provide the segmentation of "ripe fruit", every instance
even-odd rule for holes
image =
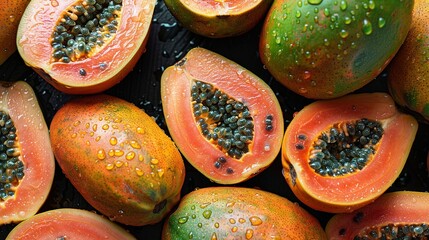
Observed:
[[[179,200],[185,174],[184,164],[179,151],[171,140],[150,116],[133,104],[112,96],[104,95],[92,95],[87,97],[73,99],[56,112],[50,127],[51,139],[55,156],[65,175],[86,200],[96,209],[111,219],[124,224],[138,226],[159,222]]]
[[[282,113],[277,99],[270,87],[254,74],[235,63],[211,51],[201,48],[194,48],[179,62],[165,70],[161,79],[161,89],[162,103],[167,126],[172,137],[181,152],[192,165],[204,175],[215,182],[223,184],[230,184],[242,182],[256,175],[271,164],[280,151],[284,125]]]
[[[84,0],[80,1],[74,0],[33,0],[28,6],[19,25],[17,37],[17,44],[18,50],[25,63],[31,67],[58,90],[72,94],[84,94],[101,92],[113,86],[123,79],[133,68],[144,51],[156,0]]]
[[[129,233],[117,225],[105,218],[93,212],[78,209],[66,208],[61,209],[55,209],[40,213],[27,220],[20,223],[10,232],[6,239],[7,240],[24,239],[114,239],[132,240],[136,239]]]
[[[19,81],[12,83],[1,82],[0,87],[0,159],[0,225],[13,222],[18,222],[26,219],[34,215],[40,208],[47,198],[51,188],[53,181],[55,169],[55,162],[49,138],[48,129],[33,89],[25,82]]]
[[[261,59],[268,70],[278,81],[296,93],[308,98],[317,99],[335,98],[351,92],[363,86],[375,78],[386,66],[396,53],[404,41],[410,27],[414,0],[381,0],[377,1],[367,0],[336,1],[320,0],[279,0],[274,2],[267,16],[261,33],[259,50]]]
[[[388,86],[393,98],[398,104],[411,110],[419,114],[423,121],[429,120],[429,46],[429,18],[428,14],[429,8],[429,2],[424,0],[416,0],[413,15],[413,21],[408,35],[404,43],[398,53],[392,61],[388,68]]]
[[[182,25],[194,33],[207,37],[214,38],[220,38],[236,36],[243,34],[253,28],[265,15],[274,0],[243,0],[225,1],[223,0],[207,1],[170,0],[164,0],[165,3],[169,10]]]
[[[327,239],[325,233],[316,218],[311,215],[304,209],[297,204],[293,203],[287,199],[271,193],[256,189],[235,187],[209,187],[196,190],[187,194],[180,203],[177,210],[168,218],[164,225],[162,239],[168,240],[171,239],[321,239],[319,240]]]
[[[384,93],[365,93],[344,96],[340,98],[329,100],[320,100],[310,104],[297,113],[287,128],[283,142],[282,152],[283,174],[288,184],[297,197],[304,203],[310,207],[317,210],[335,213],[342,212],[350,212],[373,201],[389,188],[399,175],[406,161],[418,129],[418,123],[412,116],[399,112],[390,96]]]

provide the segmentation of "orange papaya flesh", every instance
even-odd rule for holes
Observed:
[[[0,141],[2,141],[0,155],[0,225],[15,222],[19,222],[33,216],[41,207],[47,198],[51,188],[53,181],[55,169],[55,162],[49,138],[48,129],[35,94],[31,86],[22,81],[11,83],[2,82],[0,86],[1,97],[0,98]]]
[[[282,156],[283,174],[288,184],[296,196],[303,202],[314,209],[331,213],[350,212],[371,202],[387,190],[400,174],[404,166],[417,132],[418,124],[414,117],[402,113],[397,110],[391,97],[384,93],[363,93],[349,95],[337,99],[325,101],[317,101],[305,107],[295,115],[285,132],[282,149]],[[359,131],[359,123],[365,122],[363,130]],[[366,135],[363,144],[361,138]],[[358,136],[350,139],[350,135]],[[350,125],[354,131],[350,131]],[[373,128],[370,132],[367,128]]]
[[[69,0],[63,1],[37,0],[31,2],[25,12],[19,25],[17,36],[17,44],[18,50],[25,63],[31,67],[58,90],[72,94],[83,94],[96,93],[106,90],[121,81],[133,68],[144,51],[148,36],[156,0],[140,0],[136,1],[122,0],[97,1],[93,0]]]
[[[170,134],[184,156],[195,168],[212,181],[222,184],[232,184],[244,181],[256,175],[271,164],[280,151],[284,125],[282,113],[277,98],[267,84],[247,70],[233,62],[215,53],[203,48],[194,48],[180,61],[164,71],[161,81],[161,89],[162,103],[167,126]]]
[[[1,1],[0,4],[0,61],[0,65],[4,63],[16,50],[16,36],[19,22],[25,9],[30,1],[31,0],[17,0],[13,1]]]
[[[70,208],[63,208],[46,211],[38,214],[20,223],[12,229],[5,240],[22,239],[113,239],[133,240],[137,239],[118,225],[99,215],[93,212],[85,210]]]
[[[50,135],[54,152],[56,159],[67,178],[90,205],[110,219],[123,224],[134,226],[139,226],[157,223],[178,203],[185,175],[185,169],[182,157],[173,142],[149,115],[133,104],[113,96],[101,94],[72,99],[56,112],[50,126]]]
[[[335,240],[348,239],[354,239],[358,240],[367,239],[397,239],[427,239],[429,236],[429,210],[427,207],[429,203],[429,195],[427,192],[405,191],[398,191],[384,194],[372,203],[351,213],[346,213],[334,215],[328,222],[325,230],[329,239]]]
[[[271,239],[327,239],[324,231],[317,219],[299,205],[275,194],[258,189],[238,187],[230,187],[222,186],[220,187],[210,187],[198,189],[191,192],[184,196],[177,209],[164,223],[162,238],[166,240],[173,239]]]

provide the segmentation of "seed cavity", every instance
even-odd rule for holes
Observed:
[[[20,182],[24,176],[24,164],[19,158],[20,154],[19,147],[19,143],[17,139],[17,133],[16,129],[12,120],[8,114],[0,110],[0,203],[4,201],[9,197],[13,197],[15,195],[16,189]]]
[[[384,131],[380,122],[364,119],[354,121],[335,124],[327,130],[322,132],[318,138],[314,142],[310,151],[310,158],[309,165],[319,174],[323,176],[330,176],[334,177],[349,174],[364,168],[375,153],[379,142],[383,135]]]
[[[429,235],[429,226],[425,223],[420,224],[390,224],[382,226],[376,226],[368,227],[361,231],[358,235],[353,238],[355,240],[360,240],[369,239],[367,240],[376,239],[428,239]]]
[[[65,10],[53,30],[51,44],[53,48],[52,59],[53,62],[62,62],[67,63],[82,60],[87,58],[101,49],[106,43],[112,39],[118,29],[122,6],[122,0],[81,0],[70,6]],[[86,71],[80,68],[79,72],[82,76],[86,76]]]
[[[239,159],[249,151],[249,144],[253,141],[254,127],[254,122],[249,110],[245,104],[239,101],[234,99],[212,85],[201,81],[195,81],[191,89],[191,100],[193,112],[196,121],[202,134],[213,144],[223,151],[227,155],[233,158]],[[273,117],[266,116],[269,121]]]

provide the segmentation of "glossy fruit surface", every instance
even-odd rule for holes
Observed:
[[[338,214],[330,219],[326,227],[326,232],[329,238],[333,240],[364,239],[364,237],[369,237],[369,239],[383,239],[383,234],[386,239],[427,239],[429,236],[429,210],[427,207],[429,203],[429,193],[425,192],[405,191],[398,191],[384,194],[374,202],[366,206],[351,213],[343,214]]]
[[[320,100],[310,104],[297,113],[287,128],[283,142],[282,152],[283,174],[288,184],[297,197],[311,208],[322,211],[335,213],[340,212],[349,212],[373,201],[389,188],[402,171],[415,138],[418,127],[417,121],[411,116],[398,111],[391,97],[385,93],[363,93],[348,95],[337,99],[327,100]]]
[[[141,0],[105,1],[103,9],[98,11],[94,0],[77,1],[73,0],[58,1],[44,0],[36,0],[31,2],[25,12],[19,25],[17,37],[17,46],[20,54],[26,64],[30,66],[46,80],[56,88],[66,93],[79,94],[97,93],[106,90],[119,82],[131,71],[144,51],[156,1],[152,0]],[[110,3],[115,6],[112,10],[107,7]]]
[[[214,182],[225,184],[239,183],[253,177],[271,164],[280,151],[284,126],[282,113],[277,98],[267,84],[254,74],[235,63],[213,52],[203,48],[192,48],[182,60],[164,71],[161,81],[161,92],[164,114],[169,131],[178,148],[189,162],[204,175]]]
[[[335,98],[344,95],[360,88],[374,79],[386,66],[396,53],[404,41],[410,27],[414,0],[399,0],[363,1],[359,0],[345,1],[311,0],[280,0],[274,2],[265,21],[261,34],[259,50],[261,59],[268,70],[278,81],[296,93],[308,98],[317,99]]]
[[[165,223],[163,230],[163,239],[167,240],[172,239],[289,239],[326,239],[325,233],[321,227],[319,222],[303,208],[287,199],[271,193],[256,189],[235,187],[210,187],[195,190],[187,194],[182,200],[177,209],[169,218]]]
[[[1,131],[0,138],[3,142],[0,157],[1,161],[0,166],[0,225],[7,223],[22,221],[34,215],[41,207],[47,198],[51,188],[53,181],[55,169],[55,162],[49,138],[48,129],[41,110],[36,96],[30,85],[22,81],[11,83],[2,82],[0,86],[0,105],[1,117],[0,121]]]
[[[95,208],[112,220],[125,224],[139,226],[159,222],[179,200],[181,188],[184,181],[185,171],[183,161],[179,151],[171,140],[149,115],[131,103],[109,95],[93,95],[87,97],[74,99],[65,104],[55,115],[50,126],[51,138],[55,156],[59,164],[66,176],[86,200]]]
[[[272,3],[272,0],[239,0],[215,1],[185,0],[164,0],[165,4],[178,21],[185,27],[195,33],[206,37],[215,38],[231,37],[243,34],[253,28],[258,22],[262,20]]]
[[[98,239],[115,240],[119,239],[128,240],[132,240],[137,239],[129,233],[117,225],[105,218],[93,212],[78,209],[68,208],[64,208],[60,209],[55,209],[40,213],[27,220],[22,222],[15,227],[6,238],[6,240],[25,239],[92,239]]]
[[[1,1],[0,4],[0,65],[4,63],[16,50],[16,36],[19,22],[24,11],[30,0],[16,0],[12,1]]]
[[[429,2],[422,0],[416,0],[413,15],[413,19],[410,31],[403,45],[389,66],[388,79],[388,86],[393,98],[398,104],[407,108],[421,115],[425,121],[429,120],[429,37],[429,17],[427,13],[429,10]]]

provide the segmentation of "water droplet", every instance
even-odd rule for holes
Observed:
[[[135,155],[135,152],[131,151],[126,154],[126,159],[128,160],[130,160],[134,159]]]
[[[322,3],[323,0],[308,0],[308,3],[313,5],[317,5]]]
[[[115,162],[115,166],[119,168],[120,167],[122,167],[124,163],[121,161],[119,160]]]
[[[347,9],[347,5],[346,1],[342,0],[340,3],[340,9],[343,10],[343,11]]]
[[[383,18],[381,16],[378,20],[378,26],[379,28],[383,28],[385,26],[386,22],[387,21]]]
[[[203,225],[202,224],[202,223],[199,223],[197,224],[200,229]]]
[[[107,171],[108,170],[112,170],[114,167],[115,166],[111,163],[108,163],[106,166]]]
[[[262,219],[256,216],[251,216],[249,219],[250,222],[252,226],[256,226],[261,225],[263,221],[262,220]]]
[[[57,0],[51,0],[51,6],[53,7],[57,7],[59,4]]]
[[[251,239],[253,236],[253,230],[251,229],[247,229],[245,235],[246,239]]]
[[[130,144],[132,148],[136,149],[140,149],[141,148],[140,144],[136,141],[132,140],[131,142],[130,140]]]
[[[370,35],[372,32],[372,25],[370,21],[366,19],[364,19],[363,22],[362,30],[365,35]]]
[[[77,137],[77,133],[73,133],[71,136],[71,138],[76,138]]]
[[[108,124],[104,124],[102,127],[103,130],[108,130],[109,129],[109,125]]]
[[[115,150],[114,151],[114,155],[118,157],[123,156],[124,155],[124,151],[117,149]]]
[[[184,216],[186,217],[182,217],[178,219],[178,223],[180,224],[183,224],[187,222],[188,220],[188,216]]]
[[[151,161],[151,163],[155,165],[159,163],[159,160],[154,158],[152,158]]]
[[[141,169],[136,167],[135,170],[138,176],[143,176],[144,173],[142,169],[141,171]]]
[[[92,129],[94,132],[97,131],[97,127],[98,125],[97,124],[93,124]]]
[[[106,154],[104,150],[105,149],[99,149],[97,152],[97,158],[100,160],[104,160],[106,158]]]
[[[239,220],[239,224],[240,222],[242,224],[246,222],[247,221],[243,218],[239,218],[238,222]]]
[[[219,228],[219,226],[220,226],[218,222],[217,221],[214,225],[215,228]]]
[[[209,219],[211,217],[212,211],[210,210],[205,210],[202,214],[204,218]]]
[[[144,129],[140,127],[137,127],[136,131],[137,129],[137,133],[142,134],[144,133]]]
[[[165,171],[164,169],[158,169],[157,172],[158,172],[158,176],[161,177],[164,175]]]
[[[302,87],[298,89],[299,92],[303,94],[307,93],[308,91],[306,88]]]
[[[111,145],[114,146],[117,144],[117,138],[115,137],[111,137],[109,142],[110,142]]]
[[[304,71],[304,72],[303,76],[304,80],[309,80],[311,78],[311,74],[310,71]]]
[[[212,203],[208,202],[206,203],[204,203],[200,205],[200,208],[204,208],[203,209],[210,205]]]
[[[348,25],[349,24],[353,21],[352,20],[350,17],[346,16],[344,19],[344,23]]]
[[[236,220],[232,218],[230,218],[229,221],[231,224],[235,224],[236,222]]]
[[[300,18],[302,14],[300,10],[297,10],[295,16],[296,18]]]
[[[370,0],[368,4],[368,8],[372,10],[375,9],[375,2],[372,0]]]
[[[330,10],[327,8],[325,8],[324,11],[324,15],[327,17],[331,16],[330,15]]]
[[[213,233],[211,237],[211,240],[217,240],[217,236],[216,233]]]
[[[340,36],[343,38],[347,38],[349,34],[346,30],[345,31],[344,29],[340,31]]]

